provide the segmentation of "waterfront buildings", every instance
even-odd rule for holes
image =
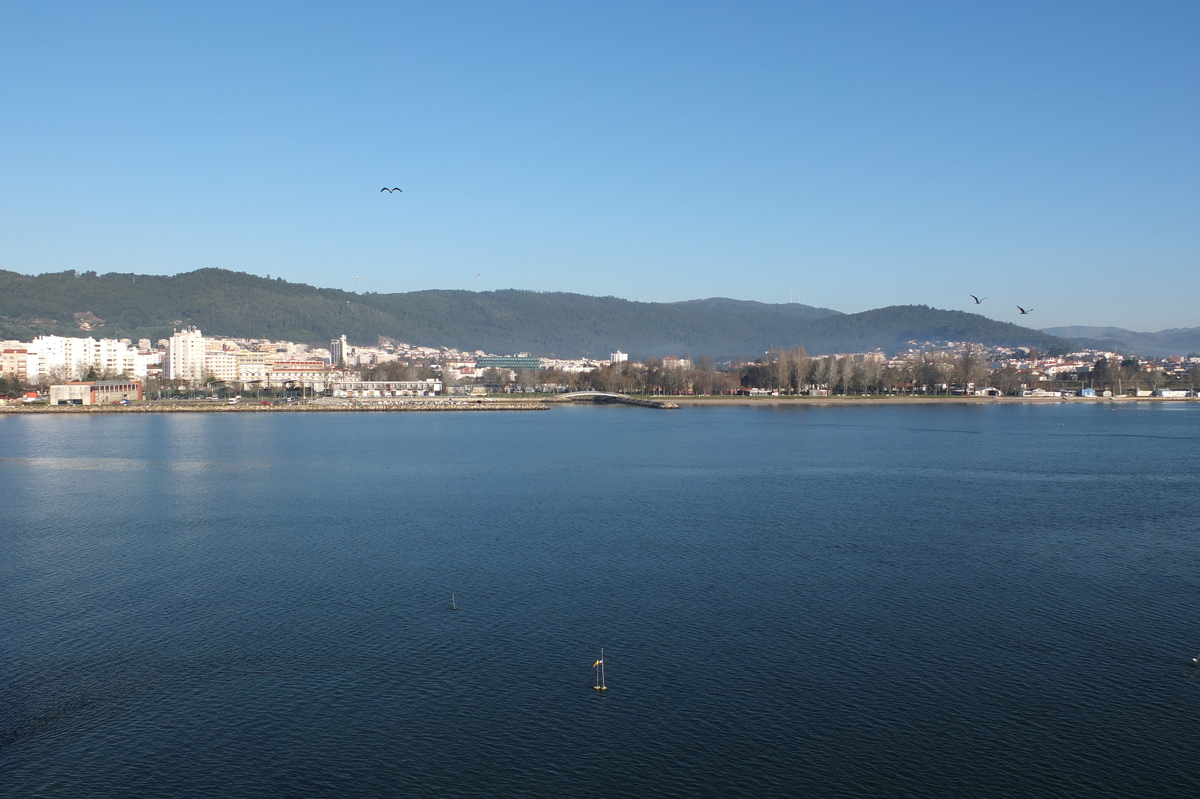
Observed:
[[[404,396],[404,392],[429,392],[428,379],[450,386],[478,382],[487,369],[502,372],[488,375],[506,391],[518,379],[520,391],[552,391],[587,385],[591,380],[608,381],[612,390],[699,393],[755,387],[789,392],[1007,394],[1043,389],[1078,393],[1085,388],[1121,395],[1134,392],[1175,391],[1200,387],[1200,357],[1141,359],[1110,351],[1090,350],[1043,357],[1027,349],[990,347],[968,342],[912,342],[909,349],[889,359],[880,351],[822,356],[779,352],[750,363],[734,362],[697,369],[689,358],[664,358],[656,362],[630,363],[627,354],[615,350],[610,360],[539,358],[527,354],[499,355],[411,345],[380,337],[374,346],[352,345],[344,334],[329,342],[329,349],[297,342],[206,337],[191,327],[159,341],[157,348],[144,338],[136,349],[129,340],[39,336],[31,342],[0,341],[0,374],[11,393],[20,388],[120,378],[149,381],[159,395],[158,376],[167,379],[166,389],[194,389],[213,384],[224,391],[331,391],[341,383],[346,396]],[[349,387],[365,378],[387,385]],[[582,374],[602,369],[594,379]],[[621,370],[615,377],[605,366]]]
[[[276,362],[267,376],[267,387],[272,389],[295,390],[322,392],[326,390],[340,373],[325,363],[312,361]]]
[[[503,356],[479,356],[476,360],[476,369],[481,370],[490,368],[514,370],[523,368],[536,370],[541,368],[541,359],[537,357],[532,357],[525,353],[514,356],[509,355]]]
[[[50,405],[80,405],[89,406],[125,402],[143,399],[143,385],[140,381],[115,380],[109,381],[74,382],[51,385],[50,390]]]
[[[333,397],[358,398],[419,397],[439,395],[442,391],[443,383],[435,378],[410,381],[367,381],[333,380],[331,386]]]
[[[81,378],[92,372],[101,375],[145,377],[156,356],[148,352],[141,352],[125,340],[48,336],[39,336],[28,343],[10,342],[0,352],[0,374],[14,375],[23,383],[47,383],[53,381],[64,382]]]

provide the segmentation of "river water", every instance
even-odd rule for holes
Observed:
[[[565,407],[539,413],[20,415],[0,418],[0,797],[867,797],[1194,796],[1200,785],[1195,736],[1200,709],[1200,553],[1200,405],[1065,403],[1046,405],[687,408],[669,412],[623,407]],[[609,691],[592,690],[601,646]]]

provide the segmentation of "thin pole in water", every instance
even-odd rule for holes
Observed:
[[[593,689],[600,691],[607,691],[604,669],[604,649],[601,648],[600,658],[593,664],[596,671],[596,683]]]

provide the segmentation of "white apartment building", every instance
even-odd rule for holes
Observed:
[[[101,339],[94,342],[92,363],[100,374],[114,375],[145,376],[146,372],[146,364],[144,359],[139,359],[137,349],[128,341],[108,339]],[[86,343],[92,339],[83,339]]]
[[[238,370],[239,379],[243,384],[252,383],[256,383],[265,384],[268,379],[272,365],[263,362],[251,361],[239,361]]]
[[[205,374],[221,381],[248,383],[267,381],[276,363],[286,362],[295,363],[289,360],[286,355],[280,353],[242,349],[208,349],[205,354]]]
[[[101,339],[49,336],[38,336],[26,348],[29,353],[37,355],[37,373],[28,375],[30,381],[45,381],[55,378],[70,380],[80,379],[92,368],[98,374],[142,377],[146,375],[149,358],[141,354],[126,341],[111,339]]]
[[[176,331],[168,341],[163,363],[164,378],[168,380],[181,380],[193,384],[198,384],[203,380],[205,361],[205,347],[203,337],[200,330],[192,328],[184,331]]]
[[[204,358],[204,373],[219,381],[235,381],[240,379],[238,357],[235,351],[223,350],[206,350]]]
[[[34,339],[30,346],[41,355],[43,373],[45,377],[64,377],[70,380],[78,379],[85,374],[90,366],[100,370],[99,366],[94,361],[94,340],[89,339],[54,336],[39,336]]]
[[[302,388],[318,392],[324,391],[338,373],[325,363],[298,361],[282,361],[276,363],[267,375],[268,387],[273,389],[290,388]]]

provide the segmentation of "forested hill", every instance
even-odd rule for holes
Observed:
[[[797,340],[795,332],[816,320],[841,314],[800,304],[775,305],[719,298],[673,303],[650,303],[566,293],[544,293],[514,290],[479,292],[437,290],[385,295],[364,295],[362,302],[402,320],[410,342],[434,342],[471,350],[510,353],[524,351],[540,355],[607,357],[615,350],[625,351],[635,358],[708,354],[718,357],[755,353],[766,349],[772,340]]]
[[[767,304],[718,298],[672,303],[634,302],[617,298],[511,290],[490,292],[434,290],[392,294],[357,294],[216,269],[205,269],[173,276],[65,272],[30,276],[0,270],[0,339],[28,340],[42,334],[158,340],[181,326],[194,326],[211,335],[325,343],[344,333],[352,343],[375,344],[381,336],[420,345],[562,357],[605,357],[618,348],[636,358],[669,356],[755,357],[769,348],[804,346],[812,354],[901,348],[908,340],[962,340],[1050,349],[1068,346],[1066,341],[1040,332],[962,312],[942,311],[922,306],[898,306],[849,315],[798,304]]]
[[[903,348],[908,341],[966,341],[994,345],[1031,347],[1042,352],[1061,351],[1071,349],[1073,342],[1038,331],[960,311],[945,311],[922,306],[890,306],[860,313],[834,316],[812,322],[803,332],[805,349],[814,354],[837,352],[861,352],[879,348],[890,353]]]
[[[1078,327],[1045,328],[1043,332],[1058,336],[1092,341],[1097,349],[1111,349],[1120,352],[1155,357],[1166,357],[1200,352],[1200,327],[1167,329],[1155,332],[1138,332],[1116,327]]]

